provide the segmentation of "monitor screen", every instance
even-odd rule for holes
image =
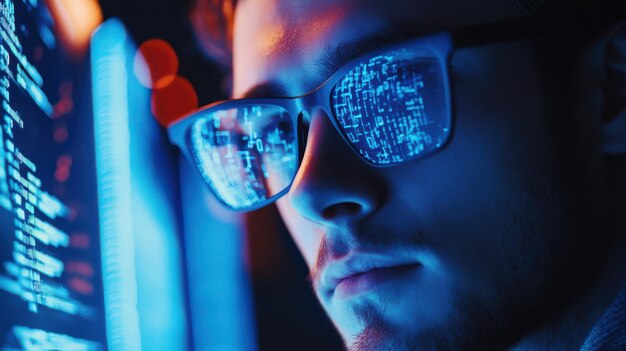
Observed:
[[[102,350],[106,349],[100,253],[91,107],[88,67],[81,60],[71,59],[65,54],[59,39],[55,34],[54,21],[43,0],[0,0],[0,110],[0,323],[0,350]]]

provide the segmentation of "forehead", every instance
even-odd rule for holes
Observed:
[[[434,31],[493,21],[514,16],[516,12],[510,2],[499,0],[352,0],[241,0],[237,7],[234,30],[233,54],[234,96],[240,97],[253,87],[268,82],[283,88],[282,94],[295,95],[307,92],[321,84],[327,77],[320,73],[314,63],[319,62],[331,51],[349,43],[385,32],[418,31]]]

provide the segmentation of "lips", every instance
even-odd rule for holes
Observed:
[[[341,260],[331,261],[322,272],[320,282],[320,287],[325,294],[329,297],[334,296],[341,299],[348,298],[373,289],[378,286],[388,282],[400,279],[420,268],[421,264],[413,258],[404,258],[397,255],[389,254],[389,255],[366,253],[359,253],[350,255]]]

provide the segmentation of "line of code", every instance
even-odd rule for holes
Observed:
[[[0,309],[9,312],[0,322],[0,349],[5,350],[102,350],[102,317],[100,299],[99,263],[93,227],[84,223],[94,222],[82,218],[89,215],[82,204],[85,200],[73,194],[73,182],[80,182],[82,170],[78,164],[69,124],[73,116],[74,75],[62,62],[59,45],[54,34],[52,17],[41,0],[0,0],[0,107],[1,114],[0,151]]]

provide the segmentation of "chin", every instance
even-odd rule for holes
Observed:
[[[332,310],[327,310],[343,338],[348,350],[398,350],[445,349],[445,345],[458,344],[453,341],[446,340],[453,335],[452,330],[459,330],[457,322],[449,316],[455,314],[452,303],[442,298],[448,294],[439,292],[439,297],[435,299],[436,291],[431,294],[421,289],[416,291],[409,286],[390,286],[344,301],[333,301]]]
[[[498,306],[488,299],[465,295],[458,291],[454,295],[450,289],[427,287],[418,284],[420,289],[410,285],[400,288],[392,286],[339,303],[335,300],[333,306],[327,306],[327,311],[342,336],[347,349],[351,351],[382,350],[402,351],[407,350],[483,350],[500,349],[509,344],[505,336],[506,324],[504,316]]]

